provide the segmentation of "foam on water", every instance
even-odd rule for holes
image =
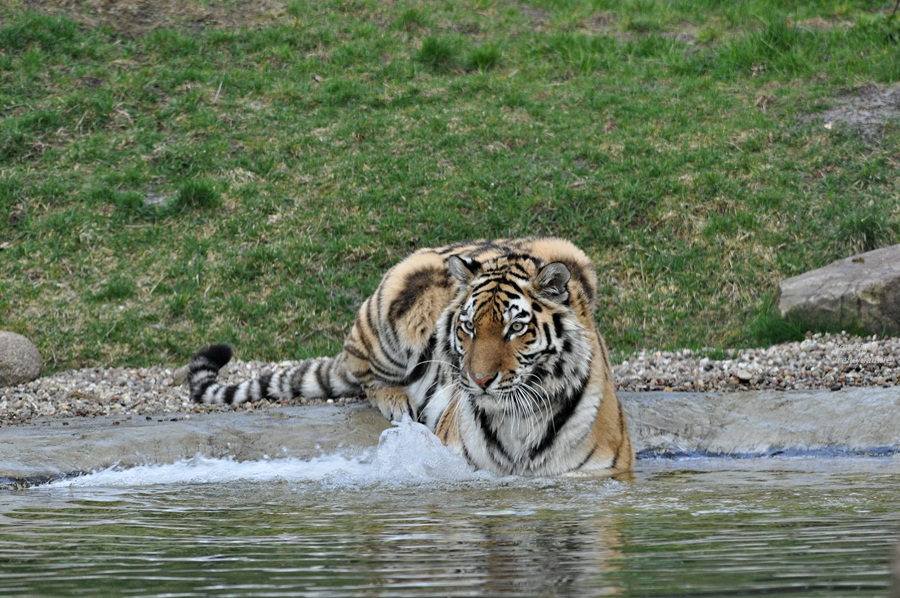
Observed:
[[[259,482],[275,481],[302,482],[326,481],[333,484],[346,484],[407,483],[420,481],[481,479],[492,474],[473,471],[463,458],[447,447],[427,428],[405,416],[403,420],[382,433],[377,447],[352,454],[345,452],[326,454],[310,459],[282,458],[251,461],[238,461],[232,458],[212,458],[200,455],[168,464],[148,464],[127,468],[115,466],[85,475],[51,483],[50,487],[124,487],[181,484],[205,484],[240,481]]]

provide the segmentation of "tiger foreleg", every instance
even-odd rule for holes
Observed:
[[[411,419],[416,420],[416,413],[410,401],[409,396],[404,388],[400,387],[370,387],[366,389],[366,394],[368,399],[372,405],[378,408],[385,418],[392,421],[401,421],[404,414],[408,415]]]

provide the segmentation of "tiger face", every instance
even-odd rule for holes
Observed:
[[[463,258],[451,258],[448,265],[453,276],[465,286],[458,307],[452,311],[448,333],[449,354],[454,363],[455,382],[481,408],[487,411],[517,411],[527,415],[536,409],[553,410],[549,397],[555,397],[561,380],[586,377],[589,363],[570,359],[571,354],[584,355],[591,351],[584,341],[583,328],[568,304],[569,296],[566,286],[570,277],[569,269],[560,262],[543,265],[527,260],[504,260],[483,265]]]

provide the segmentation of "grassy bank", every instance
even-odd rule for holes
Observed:
[[[334,353],[348,330],[356,307],[390,265],[417,247],[485,236],[560,235],[581,245],[598,265],[601,288],[597,319],[618,355],[641,348],[732,347],[772,343],[786,333],[766,310],[777,281],[855,252],[900,242],[900,127],[896,121],[858,125],[822,120],[820,114],[900,81],[900,27],[889,17],[894,2],[815,1],[785,9],[794,3],[630,0],[402,2],[361,0],[240,3],[191,0],[172,13],[152,4],[84,2],[79,12],[63,12],[61,2],[12,0],[0,10],[0,325],[34,339],[51,369],[114,364],[178,364],[207,341],[233,342],[240,357],[271,360]]]

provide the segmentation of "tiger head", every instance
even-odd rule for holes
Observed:
[[[441,346],[455,369],[456,384],[481,408],[487,410],[522,410],[524,405],[545,410],[577,381],[586,379],[590,366],[591,345],[583,326],[572,307],[569,287],[571,275],[569,267],[560,261],[542,264],[531,259],[499,258],[482,264],[472,259],[454,256],[448,259],[448,269],[460,285],[460,292],[445,316]]]

